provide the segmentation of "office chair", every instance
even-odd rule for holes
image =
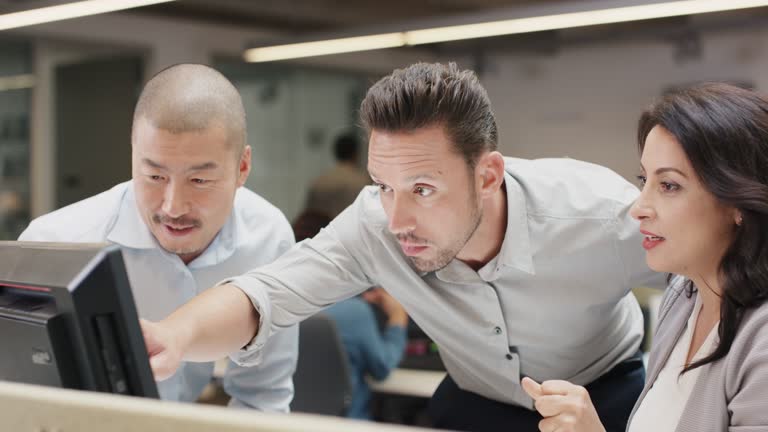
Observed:
[[[350,404],[352,390],[348,360],[333,320],[322,313],[311,317],[300,324],[299,347],[299,355],[296,372],[293,377],[295,392],[291,407],[292,411],[327,415],[344,416]]]

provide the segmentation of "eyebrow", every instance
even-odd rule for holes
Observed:
[[[685,173],[684,173],[680,170],[676,168],[668,167],[664,167],[656,170],[655,173],[656,175],[662,174],[666,172],[675,172],[679,174],[683,177],[687,179],[688,178]]]
[[[217,163],[210,161],[212,162],[208,162],[190,167],[187,171],[198,171],[214,169],[218,167]],[[142,161],[145,164],[153,168],[164,170],[167,170],[167,167],[152,160],[147,158],[143,158]]]
[[[417,180],[423,179],[430,180],[438,180],[437,178],[431,175],[427,174],[419,174],[411,176],[410,176],[405,179],[406,182],[414,182]],[[378,182],[377,177],[374,173],[369,173],[369,175],[374,182]]]
[[[679,174],[683,177],[687,179],[688,177],[687,175],[680,170],[676,168],[670,167],[663,167],[655,170],[655,174],[658,175],[662,174],[666,172],[675,172]],[[640,164],[642,171],[644,172],[646,171],[644,167]]]

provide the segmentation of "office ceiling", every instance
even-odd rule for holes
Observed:
[[[578,3],[585,0],[177,0],[171,2],[137,8],[118,13],[138,14],[232,26],[248,29],[273,31],[277,41],[316,34],[358,33],[363,29],[386,29],[421,20],[445,19],[450,23],[452,15],[460,18],[469,16],[492,15],[497,11],[520,8],[548,6],[567,3]],[[516,41],[523,47],[531,46],[531,40],[551,44],[554,39],[565,40],[625,37],[641,34],[675,38],[705,27],[740,28],[746,26],[765,26],[768,22],[768,7],[702,15],[693,20],[683,17],[624,23],[551,32],[494,38],[480,42],[484,46],[501,43],[507,46]],[[76,0],[0,0],[0,13],[4,13],[72,2]],[[478,42],[452,42],[453,47],[464,45],[475,47]]]
[[[472,13],[480,13],[494,9],[562,2],[561,0],[362,0],[179,0],[173,2],[144,7],[135,11],[141,13],[168,16],[243,26],[249,26],[298,34],[307,33],[341,31],[348,28],[358,28],[370,25],[382,25],[425,18]]]

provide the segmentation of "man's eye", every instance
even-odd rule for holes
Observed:
[[[205,184],[209,181],[205,179],[194,178],[196,179],[192,179],[192,182],[196,184]]]
[[[159,181],[163,179],[163,177],[159,175],[150,175],[149,178],[154,181]]]
[[[426,197],[430,196],[434,191],[433,189],[420,186],[417,186],[414,190],[419,196]]]

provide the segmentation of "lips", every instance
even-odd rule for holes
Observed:
[[[195,225],[185,226],[176,226],[167,224],[163,224],[164,230],[169,234],[173,236],[183,236],[189,233],[195,229]]]
[[[420,254],[429,247],[428,246],[409,243],[404,243],[400,242],[400,245],[404,253],[408,256],[415,256]]]
[[[663,236],[659,236],[654,233],[642,230],[641,229],[641,233],[645,235],[642,245],[644,249],[649,250],[657,246],[666,240]]]

